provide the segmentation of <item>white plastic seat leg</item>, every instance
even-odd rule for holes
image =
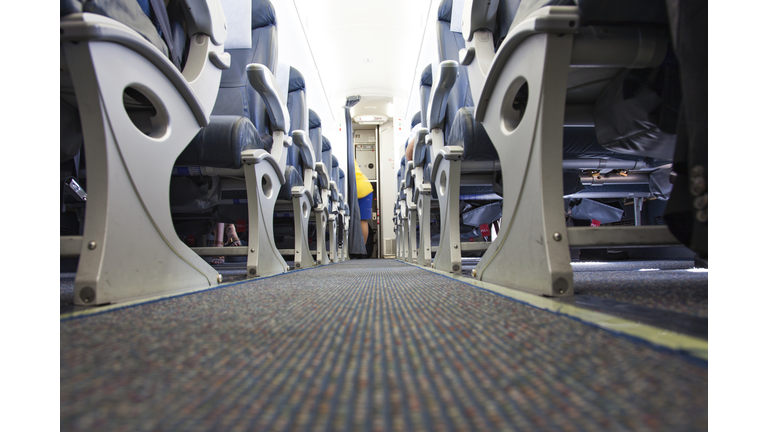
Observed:
[[[169,196],[170,176],[175,160],[207,120],[210,108],[182,96],[195,93],[178,72],[163,72],[156,64],[168,60],[163,58],[150,59],[124,44],[103,40],[70,41],[62,22],[62,47],[67,69],[72,79],[82,120],[85,153],[88,161],[88,197],[78,269],[75,279],[75,305],[91,305],[113,303],[216,286],[221,276],[177,237],[171,218]],[[153,119],[153,129],[148,135],[139,130],[127,115],[123,102],[124,90],[129,87],[139,90],[152,102],[158,113]],[[221,71],[204,59],[199,85],[208,80],[216,90]],[[201,45],[207,45],[214,55],[223,53],[223,46],[215,47],[208,37],[200,35]],[[105,22],[102,31],[109,32],[114,23]],[[128,27],[114,24],[120,33]],[[137,33],[128,38],[141,38]]]
[[[247,150],[242,153],[242,159],[246,184],[248,204],[248,212],[250,232],[247,259],[247,277],[269,276],[286,272],[289,268],[279,251],[274,241],[273,218],[278,192],[284,180],[279,164],[270,153],[265,150]],[[276,133],[279,139],[274,140],[276,146],[282,142],[282,133]]]
[[[401,223],[399,212],[399,208],[396,217],[395,223],[396,239],[396,257],[398,260],[402,260],[402,234]]]
[[[412,198],[413,191],[409,187],[406,191],[407,219],[408,229],[408,239],[407,262],[416,263],[418,254],[417,231],[418,220],[417,217],[417,206],[413,203]]]
[[[343,240],[342,253],[342,261],[346,261],[351,259],[349,255],[349,230],[350,216],[345,214],[344,219],[345,223],[344,224]]]
[[[296,269],[314,267],[316,263],[312,256],[311,251],[309,247],[308,226],[312,206],[310,193],[305,187],[294,187],[292,190],[292,199],[294,215],[295,250],[294,259],[294,265]]]
[[[504,219],[498,236],[486,252],[476,268],[475,278],[551,297],[573,294],[573,280],[565,221],[562,206],[562,144],[566,86],[573,36],[569,34],[535,34],[522,41],[506,63],[488,102],[482,123],[502,161],[504,199],[503,208]],[[518,111],[512,110],[511,100],[526,81],[528,85],[527,106],[521,119]]]
[[[431,199],[431,186],[428,184],[422,184],[417,191],[418,194],[417,209],[419,220],[420,234],[420,238],[417,263],[423,266],[431,266],[432,261],[431,244],[431,230],[430,223]]]
[[[316,255],[317,264],[326,265],[330,263],[328,255],[325,247],[326,243],[325,240],[328,222],[328,213],[325,206],[315,206],[316,235],[317,237]]]
[[[461,160],[463,156],[463,148],[456,146],[444,146],[438,153],[433,166],[432,182],[436,185],[440,211],[441,228],[439,245],[435,256],[434,267],[439,270],[455,273],[461,272],[461,241],[459,227],[460,216],[459,211]]]
[[[337,240],[338,236],[337,227],[337,214],[332,214],[329,215],[328,225],[329,227],[329,240],[330,260],[335,263],[338,262],[339,257],[338,255]]]

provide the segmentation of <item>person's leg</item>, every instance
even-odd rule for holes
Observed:
[[[369,230],[369,226],[368,222],[372,217],[372,197],[373,193],[372,192],[362,198],[358,198],[358,202],[360,213],[362,236],[363,234],[364,241],[367,245]]]
[[[369,229],[369,225],[368,220],[361,220],[361,226],[363,237],[366,243],[367,243]]]
[[[217,224],[214,230],[214,247],[224,247],[223,241],[223,237],[225,229],[225,223],[217,223]],[[224,264],[225,260],[225,256],[220,256],[212,259],[211,264],[215,265],[219,265]]]
[[[240,240],[237,234],[236,228],[234,224],[227,224],[226,227],[225,232],[227,240],[225,243],[225,246],[241,246]]]

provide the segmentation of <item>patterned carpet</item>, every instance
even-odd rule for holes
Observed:
[[[656,266],[626,271],[579,271],[574,268],[574,291],[576,296],[585,295],[599,297],[660,310],[676,312],[698,317],[708,317],[708,271],[693,271],[674,269],[660,269]]]
[[[396,431],[448,430],[658,431],[707,430],[708,374],[706,362],[638,342],[562,316],[540,310],[415,267],[388,260],[358,260],[237,284],[219,289],[60,322],[61,387],[60,425],[62,430],[156,431],[160,430],[263,431],[302,430]]]

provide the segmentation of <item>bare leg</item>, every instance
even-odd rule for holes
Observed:
[[[218,223],[214,231],[214,247],[223,247],[223,239],[225,227],[225,223]],[[225,256],[220,256],[212,259],[211,263],[215,265],[219,265],[224,264],[225,260]]]
[[[227,239],[225,243],[226,246],[241,246],[240,240],[237,234],[236,228],[234,224],[227,224],[226,227],[225,232]]]
[[[361,220],[361,225],[362,233],[364,238],[364,242],[366,242],[367,243],[369,228],[368,220]]]

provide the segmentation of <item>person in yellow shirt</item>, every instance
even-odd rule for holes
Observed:
[[[356,183],[358,203],[360,212],[361,227],[365,243],[367,243],[368,237],[369,225],[368,221],[372,218],[372,197],[373,189],[371,184],[367,177],[361,172],[355,158],[355,167]]]

